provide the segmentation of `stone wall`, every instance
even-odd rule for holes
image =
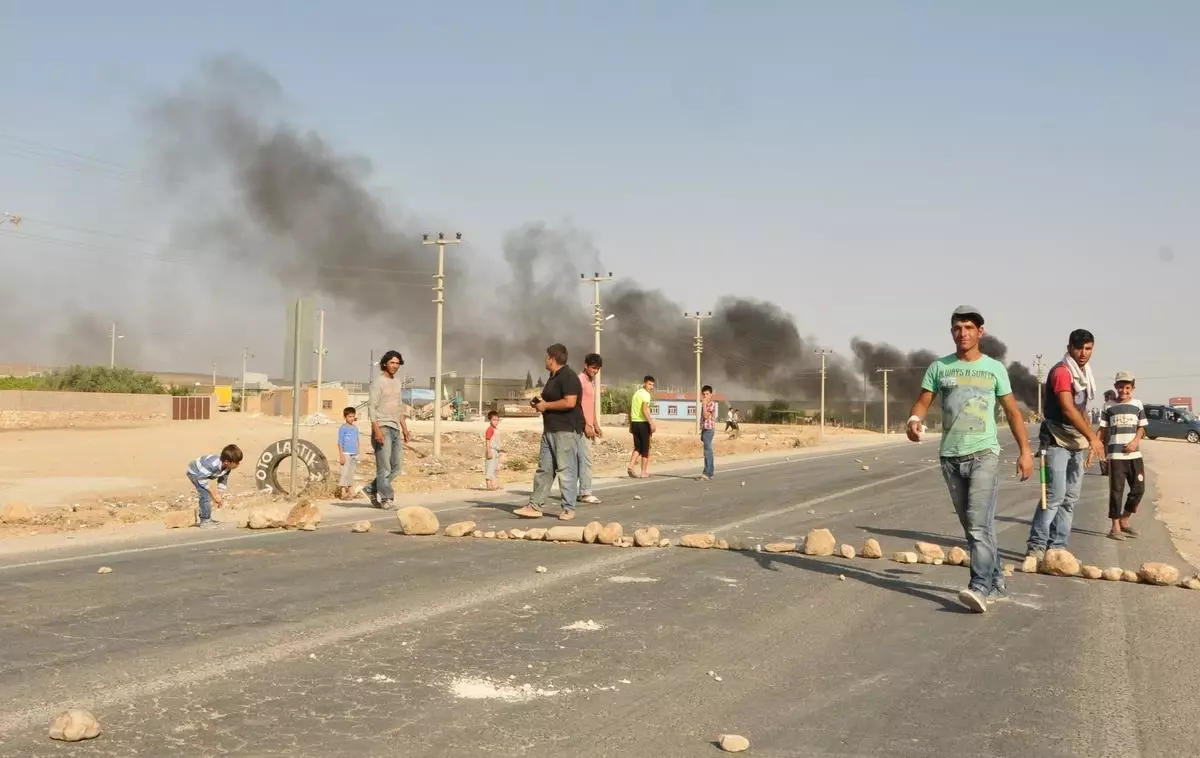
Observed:
[[[156,420],[167,420],[171,419],[172,399],[169,395],[0,390],[0,429],[39,429],[105,425]]]

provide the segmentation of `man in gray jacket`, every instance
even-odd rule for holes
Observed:
[[[371,426],[371,437],[376,467],[376,478],[362,489],[373,506],[390,510],[393,506],[394,494],[391,481],[401,473],[403,460],[403,443],[409,442],[410,436],[403,411],[402,382],[395,375],[404,362],[400,353],[390,349],[382,357],[380,363],[381,372],[372,383],[369,390],[368,415]]]

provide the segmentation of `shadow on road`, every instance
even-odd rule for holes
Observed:
[[[752,558],[765,570],[778,571],[780,565],[834,577],[844,575],[847,579],[861,582],[883,589],[903,594],[938,605],[943,612],[967,614],[971,612],[956,601],[941,594],[958,591],[940,590],[900,578],[900,574],[919,575],[916,571],[897,568],[891,568],[878,572],[861,568],[848,561],[831,562],[818,558],[797,554],[736,551],[739,555]]]

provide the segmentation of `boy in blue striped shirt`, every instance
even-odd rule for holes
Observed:
[[[1142,452],[1138,449],[1149,421],[1142,402],[1133,396],[1135,388],[1135,377],[1131,372],[1119,371],[1115,378],[1116,401],[1106,406],[1100,419],[1100,436],[1106,447],[1110,488],[1109,499],[1109,517],[1113,524],[1107,538],[1120,541],[1128,537],[1137,537],[1139,532],[1130,526],[1131,516],[1136,513],[1145,492],[1145,470]],[[1128,484],[1128,495],[1124,493]]]
[[[344,423],[339,429],[338,438],[339,462],[341,466],[338,495],[340,500],[348,500],[353,496],[354,482],[356,471],[360,437],[356,423],[357,419],[356,409],[352,407],[347,407],[343,409]]]
[[[227,488],[228,477],[230,472],[238,467],[243,458],[243,453],[237,445],[231,444],[223,448],[219,455],[200,456],[189,464],[187,471],[188,478],[197,491],[199,496],[198,521],[197,526],[203,528],[215,527],[220,523],[212,519],[212,507],[214,503],[220,508],[223,504],[223,495]],[[212,486],[215,481],[216,489]]]

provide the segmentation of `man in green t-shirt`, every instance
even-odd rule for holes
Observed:
[[[649,478],[648,470],[650,462],[650,444],[652,434],[657,430],[651,413],[652,393],[655,387],[655,377],[647,375],[644,379],[642,386],[632,395],[630,410],[630,429],[633,440],[633,449],[627,468],[628,475],[632,478]],[[635,471],[635,466],[640,456],[641,462],[641,470],[640,477]]]
[[[984,320],[976,307],[960,305],[951,316],[951,331],[957,351],[931,364],[924,375],[921,391],[908,419],[907,437],[919,443],[923,420],[936,394],[941,396],[943,430],[939,453],[943,475],[970,551],[970,580],[968,588],[959,593],[959,600],[974,612],[986,612],[987,604],[1007,596],[995,533],[995,509],[1000,480],[999,459],[1000,447],[995,422],[996,399],[1000,402],[1020,450],[1017,469],[1022,482],[1032,476],[1032,455],[1025,426],[1014,398],[1006,366],[980,351]]]

